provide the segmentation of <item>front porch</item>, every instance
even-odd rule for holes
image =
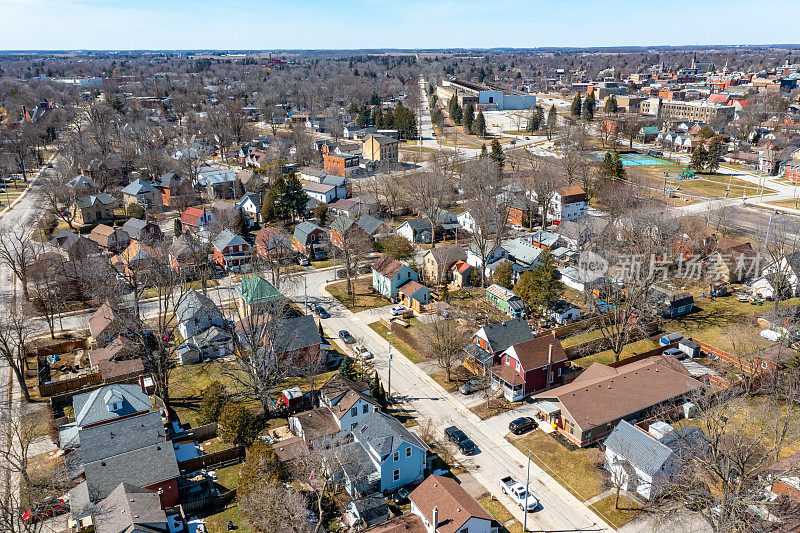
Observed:
[[[492,366],[491,379],[491,387],[495,390],[501,390],[504,397],[511,402],[521,401],[526,396],[525,387],[525,380],[509,366],[505,365]]]

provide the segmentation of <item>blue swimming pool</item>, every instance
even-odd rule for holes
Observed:
[[[670,165],[674,163],[660,158],[644,154],[634,153],[629,153],[625,154],[620,154],[620,158],[622,162],[623,166],[640,166],[663,165]],[[603,159],[603,155],[599,154],[593,158],[599,161]]]

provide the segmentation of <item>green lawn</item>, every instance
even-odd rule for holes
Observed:
[[[558,442],[554,438],[540,430],[535,430],[520,438],[509,436],[509,441],[526,455],[531,451],[531,459],[569,491],[583,501],[588,500],[604,491],[604,480],[602,474],[595,465],[602,461],[602,452],[597,448],[581,448],[571,451]]]
[[[775,200],[766,202],[767,204],[774,205],[780,207],[794,209],[800,209],[800,199],[786,199],[784,200]]]
[[[229,520],[233,522],[236,533],[251,533],[252,529],[244,517],[239,510],[238,506],[233,505],[215,514],[207,516],[205,519],[207,528],[210,533],[228,533],[227,523]]]
[[[449,381],[448,382],[445,370],[439,370],[431,374],[430,377],[446,390],[451,393],[457,392],[459,387],[466,382],[476,377],[471,372],[461,365],[451,368]]]
[[[562,347],[567,348],[573,346],[599,338],[602,336],[602,332],[598,329],[592,329],[566,338],[561,341]]]
[[[327,260],[317,261],[311,261],[311,265],[315,268],[319,269],[331,267],[333,266],[333,262],[332,258]]]
[[[392,347],[401,353],[414,363],[416,364],[422,362],[423,358],[414,350],[404,342],[396,337],[396,335],[388,336],[388,330],[384,325],[379,322],[373,322],[368,326],[388,341],[391,339]]]
[[[497,500],[494,499],[490,496],[488,496],[477,500],[501,525],[500,532],[515,533],[522,533],[522,524],[515,520],[510,511]]]

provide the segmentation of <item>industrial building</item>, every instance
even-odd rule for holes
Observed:
[[[443,101],[448,101],[454,97],[458,98],[459,104],[465,108],[470,102],[477,108],[481,108],[489,110],[517,110],[530,109],[536,105],[536,96],[507,90],[483,84],[457,79],[453,80],[444,80],[441,85],[437,86],[437,97]]]

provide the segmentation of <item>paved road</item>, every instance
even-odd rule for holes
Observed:
[[[499,496],[516,518],[522,521],[522,511],[507,498],[499,493],[499,479],[510,474],[523,482],[525,478],[525,456],[505,440],[506,428],[483,422],[466,408],[464,401],[447,393],[418,367],[402,355],[395,352],[392,362],[391,388],[394,398],[416,417],[432,420],[439,429],[455,424],[465,431],[475,442],[480,452],[470,457],[458,456],[464,465],[487,490]],[[542,503],[542,509],[528,516],[529,530],[536,531],[609,531],[612,530],[550,477],[532,463],[531,472],[531,490]],[[335,335],[342,329],[346,329],[375,355],[374,367],[386,384],[389,375],[388,343],[367,325],[378,318],[376,312],[351,313],[325,292],[323,287],[332,275],[332,272],[314,272],[306,275],[309,302],[322,303],[331,314],[331,318],[322,321],[327,333]],[[300,303],[304,300],[303,284],[298,284],[286,294]]]

